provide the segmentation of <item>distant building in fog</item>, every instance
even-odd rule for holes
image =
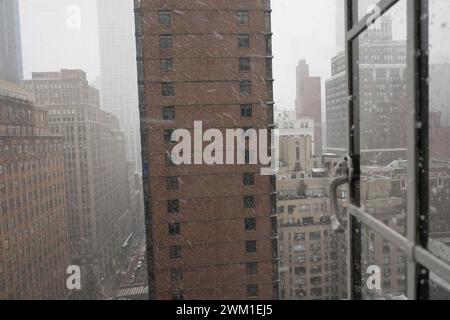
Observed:
[[[120,261],[122,246],[132,232],[132,227],[129,200],[129,184],[123,135],[119,128],[119,122],[115,116],[99,109],[99,92],[88,84],[85,73],[80,70],[62,70],[58,72],[32,73],[32,80],[24,80],[25,87],[35,93],[37,103],[47,106],[49,111],[50,132],[64,136],[64,165],[66,176],[65,188],[68,204],[69,235],[71,263],[82,267],[83,280],[82,289],[75,297],[90,298],[109,297],[109,292],[101,290],[113,286],[117,271],[120,267]]]
[[[279,144],[280,170],[278,176],[294,177],[302,178],[311,177],[313,172],[314,162],[313,154],[314,154],[314,119],[297,119],[295,111],[275,110],[275,125],[279,132]]]
[[[134,27],[134,0],[97,0],[98,25],[101,71],[101,109],[114,114],[119,119],[121,128],[125,134],[125,143],[127,151],[127,160],[133,163],[135,171],[141,172],[141,158],[139,110],[136,57],[136,47]]]
[[[23,79],[22,53],[19,8],[19,0],[1,0],[0,3],[0,80],[2,80],[17,83]]]
[[[430,81],[429,88],[430,92],[429,96],[430,100],[430,111],[433,112],[440,113],[441,121],[439,125],[442,127],[450,127],[450,91],[448,87],[448,82],[450,75],[450,63],[439,63],[433,64],[433,62],[430,66],[429,75]]]
[[[314,154],[318,155],[322,154],[322,127],[321,94],[321,78],[310,76],[309,67],[305,60],[300,60],[296,70],[297,80],[296,84],[297,88],[296,107],[296,114],[298,119],[305,118],[309,118],[314,120]]]
[[[66,269],[70,265],[68,245],[68,235],[66,197],[64,182],[64,140],[62,136],[50,134],[46,108],[38,107],[33,104],[31,95],[17,85],[0,80],[0,258],[0,300],[63,299],[67,297],[66,278]]]

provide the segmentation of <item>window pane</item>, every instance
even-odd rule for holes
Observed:
[[[247,11],[237,11],[235,14],[238,24],[243,25],[247,25],[249,22],[249,12]]]
[[[252,105],[241,105],[241,117],[252,117]]]
[[[249,48],[250,46],[250,35],[246,34],[242,34],[238,35],[238,44],[239,48]]]
[[[175,118],[175,107],[163,107],[163,119],[166,120],[174,120]]]
[[[367,227],[362,227],[362,251],[361,255],[362,287],[363,298],[370,300],[406,300],[406,278],[407,274],[406,265],[406,256],[404,252],[396,247],[379,235],[375,233]]]
[[[172,36],[170,35],[161,35],[160,38],[160,48],[163,49],[167,49],[172,48]]]
[[[242,72],[247,72],[251,70],[251,62],[250,58],[246,57],[242,58],[239,58],[239,71]]]
[[[165,97],[171,97],[175,95],[174,84],[171,82],[167,82],[162,84],[162,96]]]
[[[164,72],[168,72],[173,71],[173,59],[169,58],[163,58],[165,59],[161,59],[161,71]]]
[[[256,230],[256,219],[252,218],[248,218],[244,220],[245,230],[247,231]]]
[[[169,249],[169,255],[170,259],[180,259],[182,256],[182,250],[181,246],[171,246]]]
[[[174,191],[178,190],[179,184],[179,182],[178,177],[166,177],[166,190],[170,191]]]
[[[449,146],[450,128],[450,93],[448,86],[450,79],[450,49],[447,40],[450,35],[450,31],[447,26],[450,22],[450,3],[445,1],[431,0],[429,4],[430,9],[429,34],[430,47],[429,87],[430,108],[429,119],[429,191],[429,238],[428,249],[435,255],[450,265],[450,213],[448,209],[450,205],[450,150]],[[430,295],[432,299],[450,299],[450,284],[432,273],[430,277]]]
[[[179,209],[180,205],[179,204],[179,200],[168,200],[167,203],[167,209],[168,213],[179,213]]]
[[[159,23],[163,25],[170,25],[172,22],[172,16],[170,11],[160,11],[158,12],[159,16]]]
[[[253,263],[247,263],[246,266],[247,275],[256,275],[257,273],[257,263],[255,262],[251,262]]]
[[[244,173],[243,178],[243,182],[244,186],[247,186],[254,185],[255,181],[254,180],[254,174],[252,173]]]
[[[250,81],[244,80],[246,81],[240,81],[240,93],[244,95],[250,95],[252,92],[252,82]]]
[[[406,136],[406,114],[412,111],[407,103],[406,26],[406,1],[402,0],[382,16],[377,23],[372,26],[358,37],[358,61],[357,70],[359,78],[359,118],[361,161],[361,169],[362,173],[360,191],[361,205],[365,211],[383,222],[401,234],[406,235],[406,211],[407,185],[408,177],[407,173]]]
[[[257,246],[256,241],[246,241],[245,246],[245,252],[248,254],[256,253],[257,249]]]

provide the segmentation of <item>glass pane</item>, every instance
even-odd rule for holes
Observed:
[[[406,115],[408,108],[406,101],[407,88],[406,61],[406,1],[401,1],[379,18],[379,22],[373,25],[358,37],[357,71],[359,79],[356,96],[359,106],[359,121],[361,157],[361,176],[360,191],[361,205],[365,211],[399,232],[405,235],[406,217],[406,195],[408,183],[406,153]]]
[[[430,48],[429,89],[430,104],[429,125],[429,156],[430,160],[429,167],[429,186],[430,192],[429,199],[430,203],[429,214],[429,240],[428,249],[450,265],[450,213],[448,209],[450,205],[450,150],[449,146],[450,132],[450,93],[448,86],[450,79],[450,49],[447,44],[450,36],[450,30],[448,26],[450,22],[450,2],[442,0],[431,0],[429,4],[430,8],[429,21]],[[431,275],[431,297],[438,299],[449,295],[450,287],[446,282],[435,275]]]

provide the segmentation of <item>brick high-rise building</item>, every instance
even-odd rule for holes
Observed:
[[[64,180],[64,168],[63,137],[49,134],[47,109],[35,106],[30,95],[17,85],[0,80],[0,299],[64,299],[68,293],[66,286],[66,270],[69,265],[67,213]]]
[[[274,181],[272,177],[260,175],[260,165],[191,165],[171,166],[166,157],[174,145],[169,142],[172,129],[185,128],[191,131],[195,120],[203,121],[204,130],[211,128],[266,128],[273,123],[272,70],[270,1],[215,0],[204,3],[183,0],[165,1],[136,1],[138,73],[140,80],[140,102],[144,181],[149,256],[150,296],[157,299],[246,299],[250,298],[269,299],[278,298],[276,227],[274,192]]]
[[[296,111],[298,119],[306,118],[310,118],[314,120],[314,152],[317,156],[322,154],[322,128],[321,95],[321,78],[312,76],[310,75],[309,66],[305,60],[300,60],[296,69],[297,83]]]
[[[41,72],[32,74],[32,79],[24,81],[24,86],[35,94],[36,100],[39,104],[47,106],[49,110],[50,132],[65,136],[64,147],[64,166],[66,174],[66,190],[68,205],[69,232],[71,263],[81,267],[82,275],[82,289],[75,297],[88,298],[111,297],[110,289],[114,286],[116,274],[120,269],[120,260],[122,247],[132,233],[133,217],[129,210],[129,183],[123,133],[120,131],[118,119],[113,115],[99,109],[99,92],[88,84],[84,70],[61,70],[61,72]]]

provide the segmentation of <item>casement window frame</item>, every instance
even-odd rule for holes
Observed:
[[[429,109],[428,92],[429,59],[428,55],[429,41],[429,5],[428,0],[407,0],[407,75],[408,105],[414,112],[407,112],[407,150],[408,165],[407,216],[406,237],[375,218],[362,209],[360,195],[360,142],[359,107],[358,38],[368,27],[372,14],[368,14],[359,20],[357,0],[345,0],[347,93],[348,97],[348,124],[349,140],[348,151],[353,165],[348,197],[348,218],[347,225],[349,254],[348,258],[348,299],[363,299],[362,290],[361,262],[362,240],[361,236],[362,226],[367,227],[380,235],[405,253],[407,269],[406,280],[406,297],[411,300],[429,300],[429,276],[431,272],[450,283],[450,265],[432,254],[428,249],[429,187],[428,125]],[[380,0],[377,5],[382,15],[402,0]],[[421,127],[415,124],[422,123]]]

